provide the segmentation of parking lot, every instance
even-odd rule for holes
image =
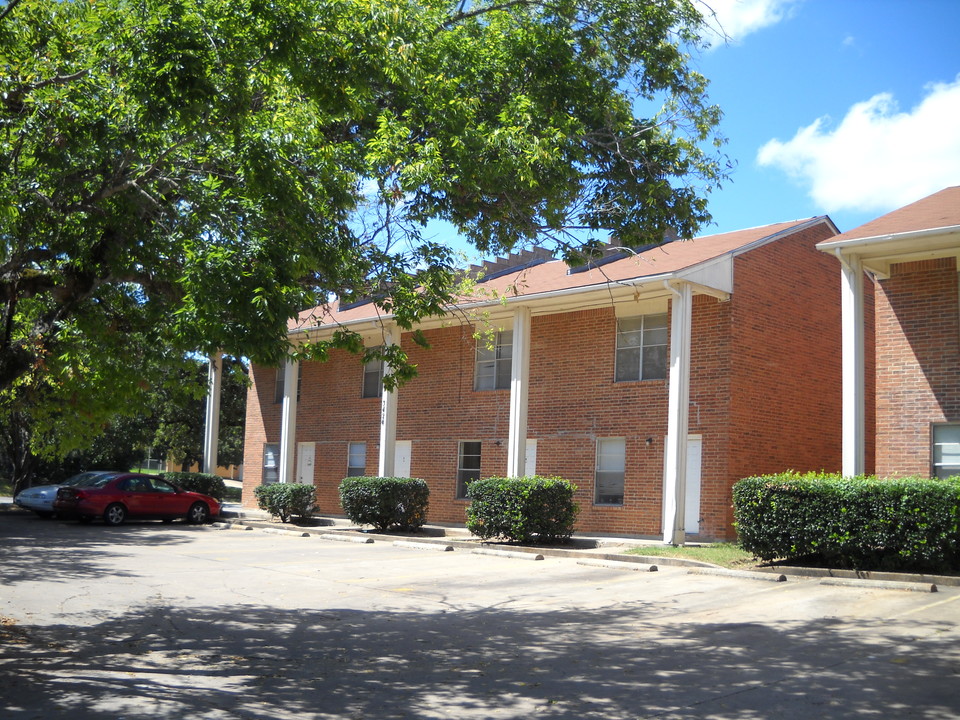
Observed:
[[[396,546],[390,542],[355,544],[305,537],[174,524],[132,523],[116,528],[41,520],[28,514],[0,513],[0,717],[10,720],[49,718],[348,718],[352,720],[388,718],[960,718],[959,587],[943,587],[935,594],[794,580],[782,583],[693,574],[678,566],[647,572],[580,565],[576,558],[520,559]]]

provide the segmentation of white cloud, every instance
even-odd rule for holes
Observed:
[[[892,93],[882,93],[852,106],[838,126],[831,128],[829,118],[822,117],[801,128],[790,141],[770,140],[758,151],[757,160],[760,165],[779,168],[809,187],[809,196],[828,213],[843,210],[884,211],[902,206],[943,188],[960,182],[960,80],[959,74],[953,82],[930,84],[923,100],[909,112],[901,112]]]
[[[789,17],[792,11],[802,0],[701,0],[700,9],[714,33],[712,37],[706,38],[713,47],[727,40],[735,43],[740,41],[749,34],[780,22]]]

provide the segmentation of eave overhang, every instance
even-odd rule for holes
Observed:
[[[822,242],[817,245],[818,250],[845,258],[858,258],[865,269],[882,278],[889,278],[892,264],[955,257],[960,266],[960,225],[926,229],[871,237],[843,239]]]

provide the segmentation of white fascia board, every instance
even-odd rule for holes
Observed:
[[[960,225],[950,226],[869,237],[823,242],[817,245],[818,249],[827,253],[859,258],[862,262],[864,268],[882,277],[889,277],[890,267],[893,263],[950,257],[956,257],[960,263]]]
[[[457,313],[468,314],[474,310],[486,313],[485,320],[491,324],[503,321],[511,324],[516,304],[528,305],[535,316],[607,306],[648,298],[665,297],[670,294],[664,289],[664,282],[686,282],[692,285],[696,294],[706,294],[722,300],[729,299],[733,283],[733,255],[730,253],[675,272],[601,283],[533,294],[510,296],[500,299],[488,299],[458,305],[444,316],[425,319],[418,327],[422,329],[438,328],[457,320]],[[349,329],[364,335],[379,331],[392,320],[392,314],[376,317],[295,329],[287,333],[291,338],[298,335],[328,336],[337,329]]]

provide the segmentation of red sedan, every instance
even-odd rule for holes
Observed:
[[[119,525],[128,518],[157,519],[168,521],[177,518],[183,518],[188,522],[197,524],[204,523],[220,514],[220,505],[217,500],[207,495],[184,490],[156,476],[130,473],[124,473],[92,478],[82,485],[59,488],[53,506],[55,512],[62,517],[74,517],[87,522],[101,516],[107,525]]]

